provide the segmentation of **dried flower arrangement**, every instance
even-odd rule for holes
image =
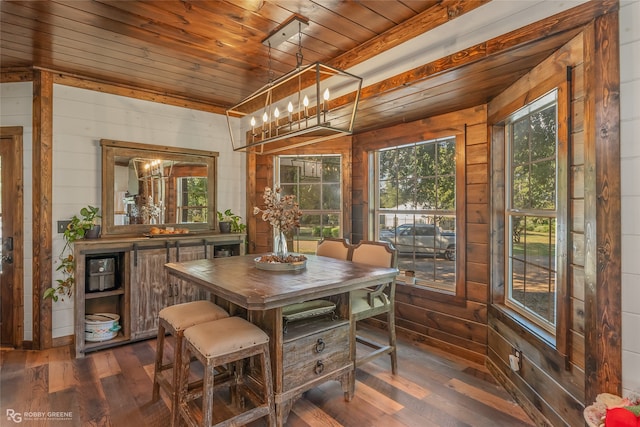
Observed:
[[[292,231],[300,226],[300,220],[302,213],[296,200],[295,195],[281,195],[281,188],[277,187],[273,189],[266,187],[263,196],[265,206],[263,210],[255,206],[253,212],[255,215],[262,214],[262,220],[269,223],[274,229],[276,236],[276,254],[270,258],[269,262],[291,262],[291,255],[288,255],[286,248],[286,243],[284,235]],[[305,257],[301,255],[298,257]]]

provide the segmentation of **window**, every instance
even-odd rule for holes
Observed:
[[[454,291],[456,283],[456,137],[448,137],[379,150],[374,154],[376,171],[375,176],[375,234],[380,240],[393,242],[399,253],[399,270],[415,275],[416,283],[448,290]]]
[[[178,183],[178,209],[179,223],[207,223],[207,177],[182,177],[177,179]]]
[[[506,122],[506,203],[505,210],[507,290],[505,304],[548,332],[555,334],[557,305],[556,296],[557,273],[556,269],[558,213],[557,114],[557,91],[553,91],[512,115]]]
[[[292,250],[299,253],[315,253],[318,241],[325,237],[342,237],[342,224],[341,155],[316,155],[314,156],[279,156],[276,162],[278,171],[279,183],[283,194],[292,194],[296,196],[303,214],[299,230],[293,239],[294,246]]]

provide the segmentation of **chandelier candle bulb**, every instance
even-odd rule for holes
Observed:
[[[267,136],[268,130],[267,123],[268,119],[268,115],[266,111],[265,111],[262,118],[263,118],[263,124],[262,128],[264,136],[263,137],[263,138]]]
[[[291,101],[290,100],[287,106],[288,116],[289,130],[291,130],[292,123],[292,119],[293,105]]]
[[[278,135],[278,128],[279,124],[278,121],[280,113],[278,108],[276,107],[274,111],[275,125],[275,134]]]
[[[309,100],[306,94],[303,100],[304,110],[304,115],[306,123],[307,128],[308,126],[308,112]]]
[[[326,88],[323,94],[323,106],[324,118],[324,122],[326,122],[326,114],[328,110],[328,101],[330,97],[330,93],[328,88]]]

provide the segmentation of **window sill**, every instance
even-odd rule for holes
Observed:
[[[490,313],[494,315],[512,328],[520,330],[520,335],[531,337],[529,341],[533,340],[535,344],[546,346],[557,352],[556,345],[556,340],[554,336],[541,327],[533,323],[528,319],[517,312],[502,304],[492,304],[490,307]]]

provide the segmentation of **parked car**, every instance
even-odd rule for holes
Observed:
[[[433,224],[404,224],[399,226],[395,230],[380,230],[379,240],[392,242],[400,254],[406,253],[433,254],[436,256],[442,256],[449,260],[455,260],[455,233],[451,231],[444,231],[440,227]]]

